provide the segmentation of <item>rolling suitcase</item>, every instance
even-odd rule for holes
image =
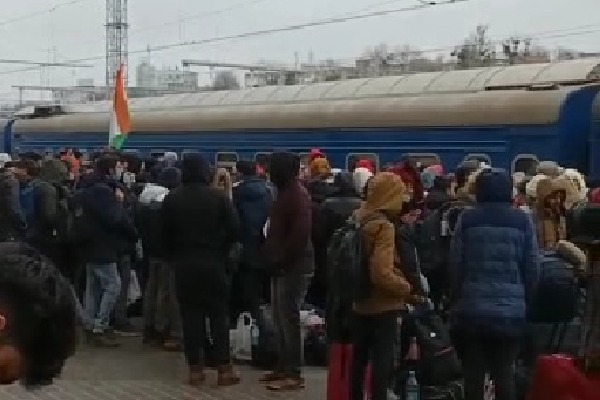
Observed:
[[[352,349],[352,345],[340,343],[332,343],[329,347],[328,367],[327,376],[327,400],[351,400],[351,383]],[[370,400],[371,370],[369,366],[365,375],[364,393],[363,400]]]

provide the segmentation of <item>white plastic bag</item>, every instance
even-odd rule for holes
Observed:
[[[132,269],[130,272],[130,278],[128,292],[128,305],[132,304],[142,297],[141,289],[139,283],[136,272]]]
[[[252,354],[252,318],[249,312],[240,314],[234,334],[235,338],[234,342],[233,355],[236,360],[243,361],[250,361]]]

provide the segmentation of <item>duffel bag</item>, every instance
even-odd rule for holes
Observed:
[[[543,251],[541,255],[539,283],[529,310],[529,318],[531,323],[554,324],[569,322],[573,320],[577,314],[579,302],[579,285],[575,268],[563,258],[554,251]]]

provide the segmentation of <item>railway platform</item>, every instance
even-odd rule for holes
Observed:
[[[187,373],[182,353],[170,353],[146,347],[141,344],[141,338],[122,338],[122,347],[115,349],[98,349],[83,345],[79,347],[76,355],[69,360],[61,378],[56,380],[54,385],[29,392],[17,385],[0,387],[0,399],[5,400],[197,400],[272,400],[276,399],[295,400],[324,399],[326,390],[326,370],[318,368],[305,368],[306,387],[303,391],[279,393],[268,392],[258,381],[261,372],[246,366],[238,366],[242,379],[242,384],[226,388],[216,388],[216,373],[208,372],[206,385],[199,389],[188,387],[182,383]]]

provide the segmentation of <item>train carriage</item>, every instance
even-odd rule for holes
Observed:
[[[196,93],[130,100],[133,131],[126,140],[126,148],[147,154],[159,154],[169,150],[181,153],[200,150],[220,164],[229,164],[240,159],[255,159],[265,164],[271,152],[280,148],[305,154],[313,147],[319,147],[327,154],[334,167],[351,169],[356,159],[366,157],[373,159],[379,168],[406,155],[424,164],[441,163],[451,169],[464,159],[473,158],[515,171],[529,171],[541,159],[553,159],[564,165],[591,173],[599,172],[595,158],[593,136],[600,124],[592,123],[599,102],[593,103],[599,89],[597,83],[600,60],[578,60],[558,63],[430,73],[346,81],[309,85],[267,87],[247,90]],[[105,146],[108,140],[109,102],[57,107],[39,117],[35,114],[16,120],[8,132],[11,152],[56,152],[65,147],[75,147],[89,154]]]

